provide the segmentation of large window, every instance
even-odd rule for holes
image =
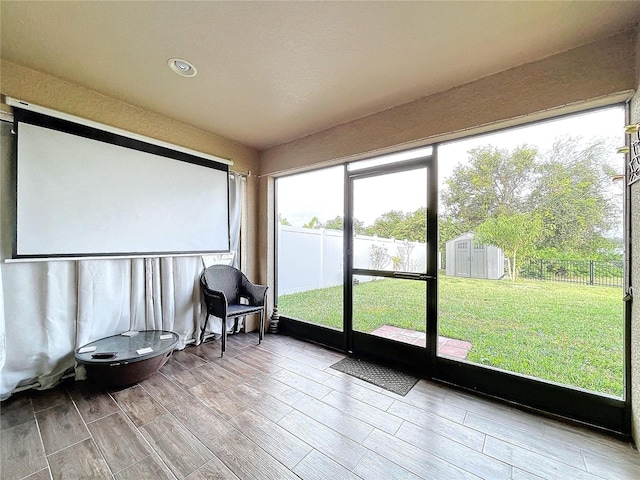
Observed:
[[[344,167],[335,167],[281,178],[276,181],[277,227],[277,302],[280,315],[298,319],[339,330],[343,329],[343,223],[344,201]]]
[[[623,295],[623,205],[624,183],[614,178],[625,171],[623,157],[615,154],[615,147],[623,144],[624,107],[616,106],[449,143],[438,147],[440,205],[439,246],[442,262],[439,278],[439,333],[442,339],[438,354],[605,394],[622,397],[624,380]]]
[[[393,165],[384,157],[282,178],[277,181],[278,250],[277,301],[282,316],[303,321],[284,324],[319,342],[330,328],[333,344],[361,353],[390,357],[385,360],[410,359],[411,366],[439,378],[524,403],[533,395],[532,406],[571,415],[586,420],[614,426],[625,394],[624,221],[624,157],[615,151],[624,141],[625,107],[611,106],[436,145],[417,158],[407,151]],[[589,412],[605,406],[602,401],[610,402],[609,419],[600,420]],[[344,211],[351,223],[353,237],[343,241]]]

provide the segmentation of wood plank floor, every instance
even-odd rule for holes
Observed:
[[[422,379],[404,398],[329,368],[344,355],[287,337],[268,335],[260,347],[254,334],[230,335],[225,359],[219,359],[218,341],[176,352],[161,372],[136,386],[112,391],[94,391],[84,382],[67,382],[50,391],[18,393],[1,405],[1,439],[0,476],[3,480],[38,479],[112,479],[121,480],[160,479],[385,479],[614,479],[640,479],[640,455],[633,445],[596,432],[537,416]]]

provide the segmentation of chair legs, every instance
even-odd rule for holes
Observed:
[[[206,328],[208,323],[209,315],[207,314],[205,318],[205,321],[201,331],[200,338],[200,343],[202,343],[204,341]]]
[[[262,309],[259,314],[259,343],[257,344],[260,344],[263,339],[264,335],[264,309]]]
[[[221,353],[220,357],[222,358],[226,350],[227,328],[227,319],[223,317],[222,322],[221,349]],[[264,309],[259,312],[259,340],[258,344],[260,344],[264,337],[265,315]],[[208,323],[209,315],[207,315],[202,329],[200,337],[200,341],[203,342],[204,341],[206,328]],[[234,331],[235,331],[238,320],[236,318],[234,327]]]
[[[226,318],[222,318],[222,326],[221,347],[221,353],[220,357],[222,358],[226,349],[227,328],[226,327]]]

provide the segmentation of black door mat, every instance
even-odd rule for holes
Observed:
[[[405,396],[420,379],[412,375],[397,371],[390,368],[360,359],[352,357],[347,357],[330,366],[334,369],[355,377],[400,395]]]

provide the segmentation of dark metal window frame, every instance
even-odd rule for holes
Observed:
[[[438,317],[437,247],[438,241],[438,211],[439,199],[437,167],[438,144],[434,144],[427,168],[427,273],[431,278],[427,279],[426,318],[427,349],[352,331],[352,306],[348,304],[352,296],[351,275],[365,271],[351,267],[350,256],[353,245],[351,235],[345,234],[343,288],[344,332],[281,315],[280,325],[282,332],[347,352],[363,353],[400,368],[410,369],[422,376],[504,401],[525,409],[532,410],[575,421],[615,434],[629,436],[631,427],[631,386],[630,371],[631,349],[631,302],[624,302],[624,398],[619,398],[516,373],[444,357],[437,355]],[[344,232],[353,232],[351,186],[352,179],[404,170],[425,161],[421,160],[400,162],[349,172],[345,165],[344,199],[345,203]],[[624,193],[624,205],[626,260],[625,279],[630,285],[629,252],[630,231],[629,186]],[[576,114],[570,113],[533,123],[539,123]],[[277,300],[277,260],[278,250],[276,237],[276,286],[275,295]],[[583,111],[577,114],[613,107],[617,104]],[[628,121],[628,106],[625,104]]]

